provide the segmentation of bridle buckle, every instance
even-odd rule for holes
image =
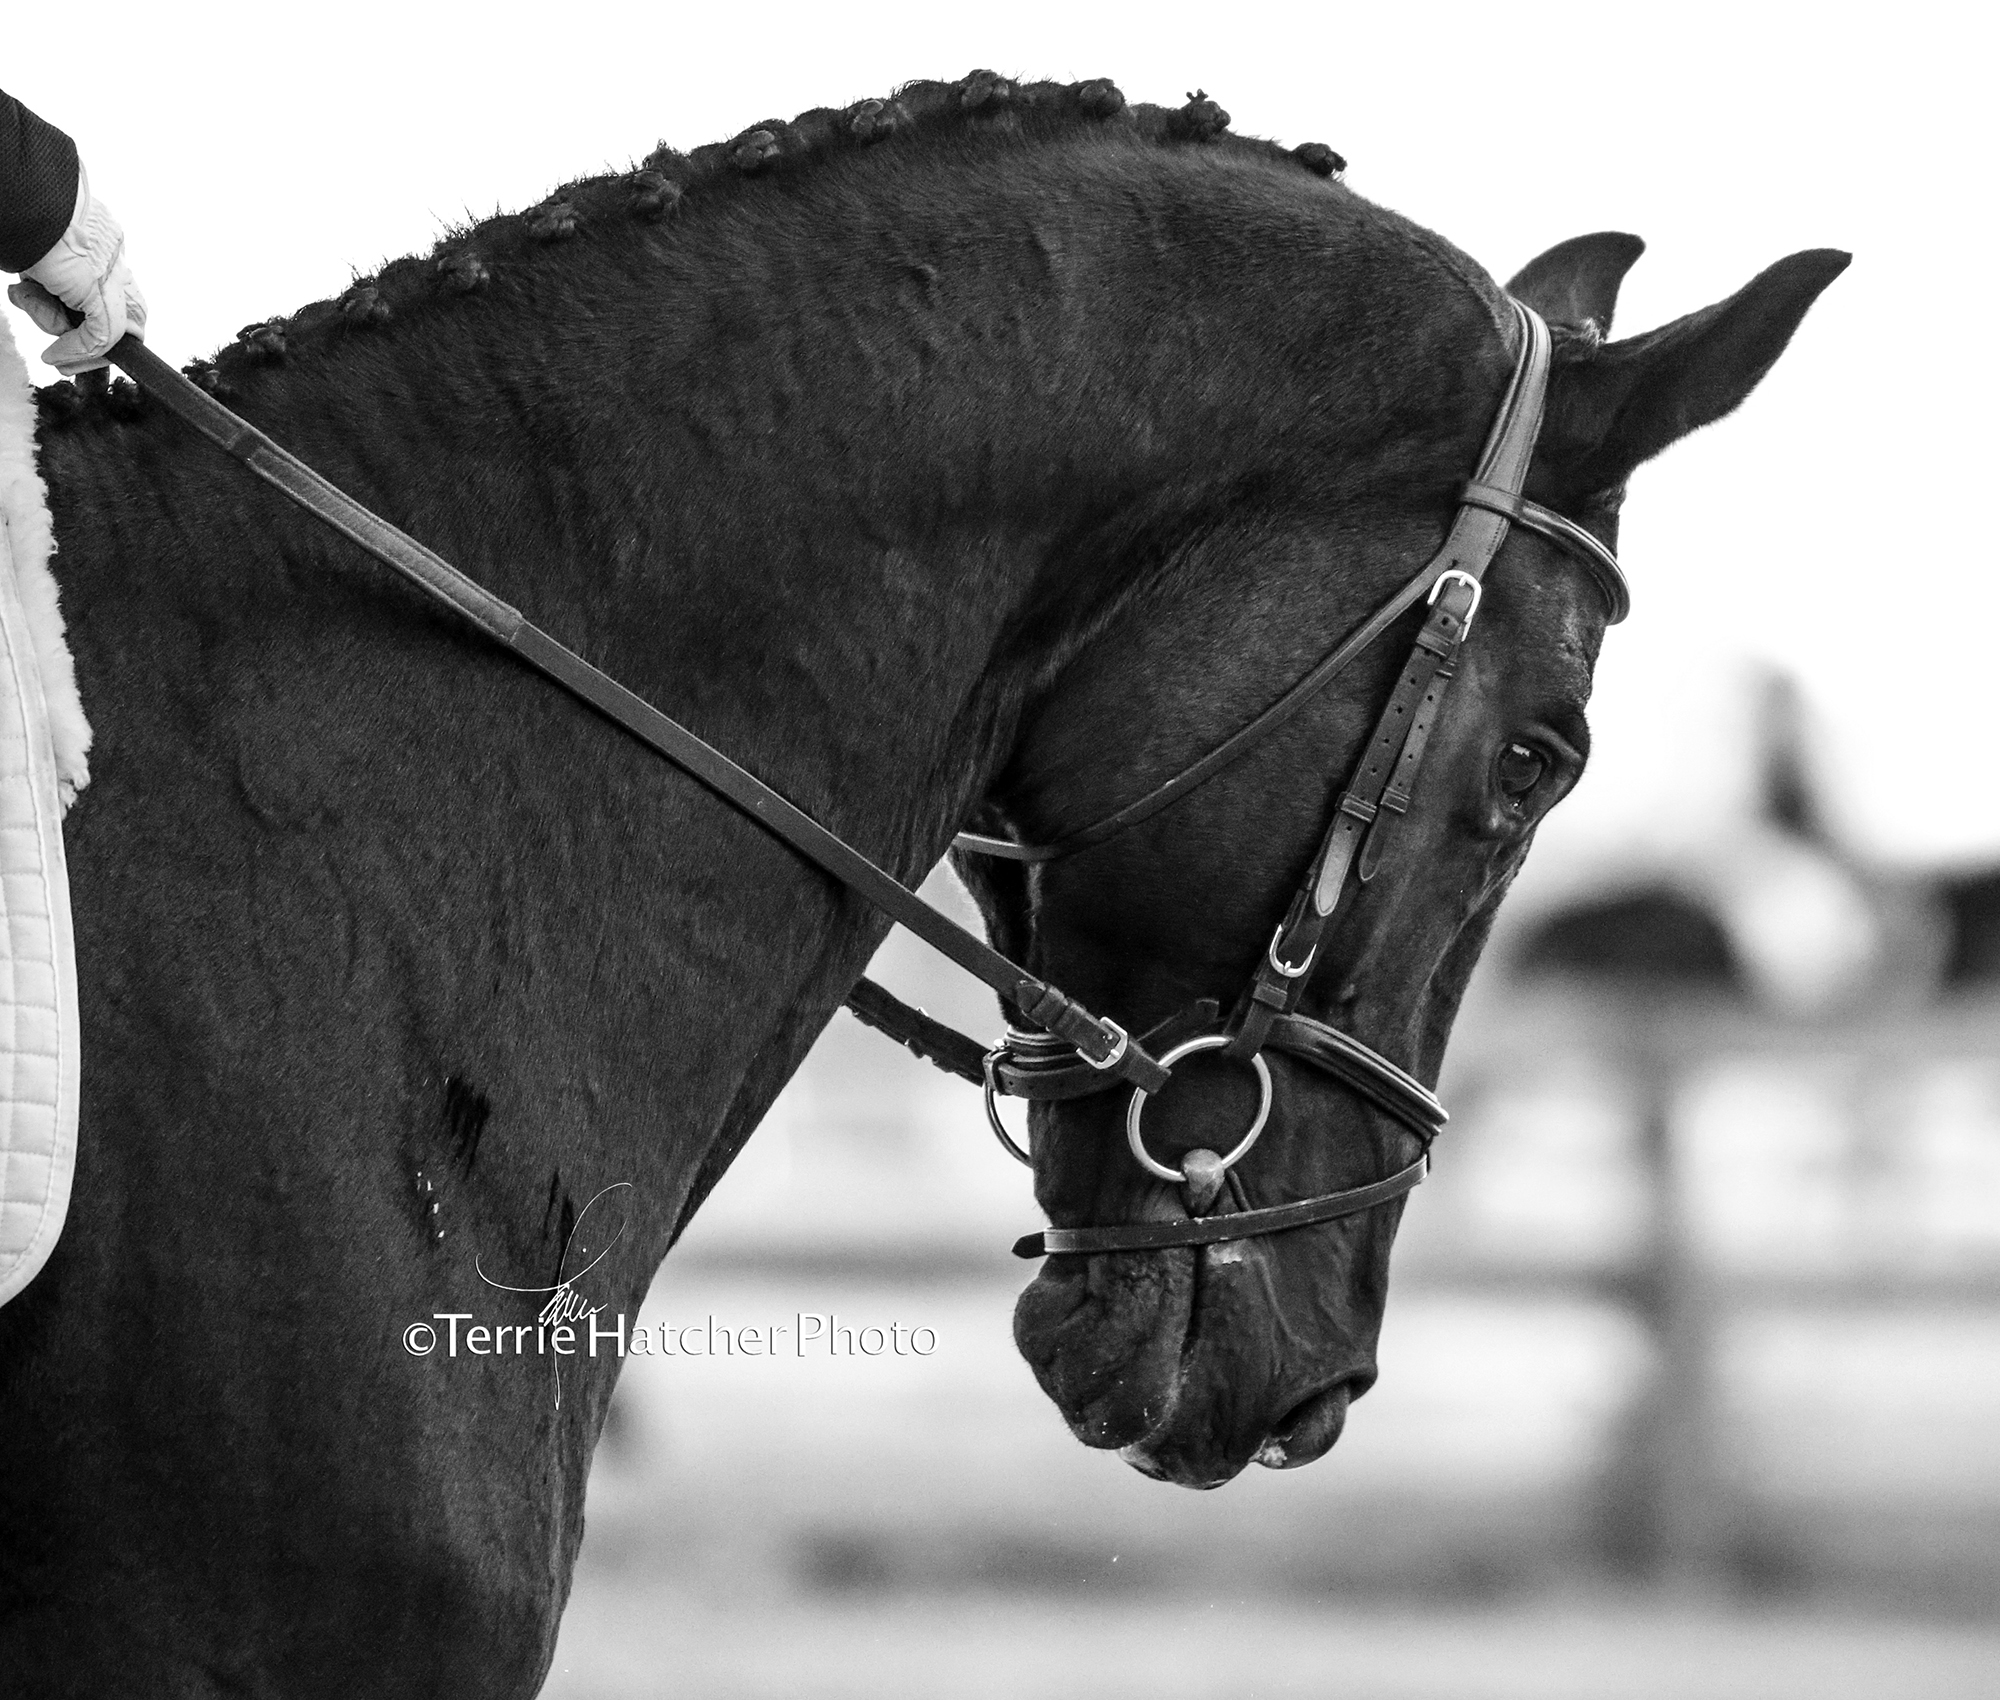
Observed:
[[[1116,1043],[1108,1056],[1101,1060],[1092,1057],[1086,1050],[1078,1046],[1077,1053],[1082,1061],[1094,1070],[1106,1072],[1116,1069],[1123,1060],[1130,1046],[1129,1032],[1117,1022],[1107,1017],[1098,1017],[1099,1025],[1117,1034]]]
[[[1427,606],[1434,606],[1448,581],[1455,580],[1462,582],[1470,589],[1472,601],[1461,622],[1459,637],[1461,642],[1468,636],[1481,603],[1483,588],[1481,580],[1464,570],[1453,568],[1442,572],[1434,582],[1426,599]]]
[[[1282,922],[1275,931],[1267,951],[1267,960],[1274,971],[1287,980],[1296,980],[1311,970],[1316,953],[1316,945],[1308,948],[1303,958],[1295,965],[1285,962],[1277,953],[1285,931],[1285,927]]]

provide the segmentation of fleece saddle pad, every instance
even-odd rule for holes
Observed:
[[[51,544],[45,495],[34,461],[33,403],[23,362],[0,324],[0,1304],[16,1296],[41,1269],[60,1233],[68,1209],[76,1145],[79,1051],[76,978],[61,820],[64,802],[87,779],[81,756],[87,742],[48,567]],[[67,769],[59,762],[44,674],[56,675],[53,708],[69,750]]]

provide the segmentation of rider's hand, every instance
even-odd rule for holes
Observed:
[[[68,377],[107,365],[105,353],[128,332],[142,339],[147,311],[144,300],[123,257],[124,233],[107,209],[91,196],[87,175],[79,165],[78,198],[70,226],[45,256],[23,274],[23,281],[8,287],[8,297],[44,331],[59,338],[42,357]],[[82,313],[82,322],[71,329],[72,313]]]

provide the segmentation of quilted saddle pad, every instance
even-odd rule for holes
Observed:
[[[74,1169],[80,1061],[76,977],[61,819],[65,802],[88,778],[81,759],[87,740],[48,567],[51,544],[45,495],[34,461],[34,407],[21,357],[0,324],[0,1304],[16,1296],[42,1268],[65,1223]],[[55,711],[70,749],[66,773],[59,764],[44,673],[57,675]]]

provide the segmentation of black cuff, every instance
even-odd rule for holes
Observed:
[[[80,175],[79,155],[73,140],[8,96],[0,92],[0,270],[21,272],[34,265],[54,246],[68,227],[75,207]]]

